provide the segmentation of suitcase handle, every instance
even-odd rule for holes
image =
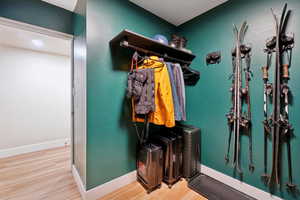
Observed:
[[[199,142],[196,149],[197,153],[197,157],[199,158],[197,158],[200,163],[200,147]],[[196,167],[197,171],[201,171],[199,169],[199,164],[197,161],[197,166]]]

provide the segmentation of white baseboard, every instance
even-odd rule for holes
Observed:
[[[133,171],[120,177],[119,177],[99,186],[90,190],[86,191],[84,186],[81,180],[75,167],[73,165],[72,169],[73,175],[78,187],[83,199],[86,200],[96,200],[114,191],[135,181],[136,179],[136,171]],[[258,200],[284,200],[279,197],[272,195],[269,193],[262,190],[240,181],[222,173],[208,167],[204,165],[201,165],[201,173],[205,174],[221,182]]]
[[[137,180],[136,171],[136,170],[122,176],[112,180],[97,187],[87,191],[86,196],[86,200],[96,200],[114,191],[131,183]]]
[[[201,165],[201,173],[202,173],[211,177],[225,184],[254,198],[260,200],[284,200],[280,198],[262,190],[257,188],[238,180],[231,177],[215,170],[208,167],[204,165]]]
[[[22,154],[27,153],[43,150],[54,148],[61,147],[68,145],[70,145],[70,139],[68,138],[64,139],[63,139],[51,141],[35,144],[28,145],[12,148],[0,150],[0,158],[4,158],[8,157]]]
[[[84,200],[86,200],[86,190],[84,185],[75,166],[73,164],[72,166],[72,172],[73,176],[78,188],[81,195],[83,199]]]
[[[116,190],[133,182],[136,181],[137,177],[136,174],[136,170],[135,170],[115,179],[96,187],[90,190],[86,190],[78,173],[74,165],[72,168],[73,175],[76,183],[79,189],[81,195],[84,200],[96,200]]]

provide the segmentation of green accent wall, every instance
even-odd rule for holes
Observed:
[[[168,36],[175,31],[175,27],[157,17],[127,1],[113,0],[88,0],[87,5],[87,41],[88,45],[87,54],[87,189],[90,189],[134,170],[135,170],[135,156],[136,134],[130,121],[131,116],[129,112],[128,102],[124,99],[127,82],[127,75],[129,68],[129,56],[128,51],[120,49],[110,48],[109,41],[120,32],[124,29],[128,29],[150,37],[158,33]]]
[[[47,3],[40,0],[0,0],[0,16],[19,21],[31,24],[58,31],[70,34],[72,34],[72,12],[56,6]]]
[[[300,95],[300,61],[298,57],[300,51],[298,42],[300,35],[300,0],[254,0],[248,1],[232,0],[204,14],[181,26],[178,29],[179,34],[186,36],[188,40],[188,46],[197,56],[195,62],[193,62],[192,67],[201,71],[201,78],[198,84],[194,87],[187,87],[186,91],[187,97],[187,111],[188,123],[200,127],[202,131],[202,139],[201,158],[202,164],[233,177],[238,178],[234,173],[230,162],[226,167],[224,157],[227,145],[228,135],[227,121],[225,115],[231,106],[229,89],[231,85],[231,81],[228,78],[232,70],[231,63],[231,50],[234,45],[234,37],[232,29],[234,23],[240,27],[243,21],[247,20],[249,27],[245,40],[247,43],[251,43],[253,47],[252,56],[252,68],[254,76],[250,84],[251,89],[253,124],[253,149],[255,168],[253,175],[248,171],[248,141],[247,136],[242,136],[241,157],[241,165],[244,172],[243,181],[262,190],[268,191],[268,189],[263,183],[260,178],[263,171],[263,127],[262,123],[263,117],[263,85],[261,67],[266,64],[266,56],[263,52],[266,39],[274,35],[275,31],[273,18],[271,14],[270,7],[274,8],[276,13],[280,15],[285,2],[288,2],[288,7],[293,10],[287,32],[295,32],[296,44],[293,53],[293,62],[290,71],[291,76],[290,85],[293,95],[293,103],[290,108],[290,119],[295,129],[295,137],[292,141],[293,174],[295,182],[300,188],[300,175],[299,171],[300,163],[300,159],[298,155],[300,151],[300,105],[299,101]],[[296,198],[286,192],[285,184],[288,180],[286,147],[284,144],[282,155],[282,174],[283,186],[282,191],[276,192],[276,195],[288,200]],[[206,66],[205,61],[206,54],[220,49],[222,56],[222,62],[218,65],[214,65]],[[271,167],[271,143],[269,143],[269,172]]]

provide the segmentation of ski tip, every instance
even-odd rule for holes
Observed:
[[[234,161],[232,164],[232,168],[236,169],[234,168],[236,168],[236,163]]]
[[[243,171],[238,167],[237,166],[237,171],[240,177],[241,176],[242,178],[243,174]]]
[[[273,180],[274,178],[271,174],[268,179],[268,183],[267,183],[270,187],[274,185],[274,181]]]
[[[272,14],[275,18],[275,13],[273,8],[270,8]]]
[[[282,16],[283,18],[286,12],[287,7],[287,3],[285,3],[283,9],[282,14]]]
[[[233,26],[234,31],[238,32],[238,29],[236,25],[234,23]]]

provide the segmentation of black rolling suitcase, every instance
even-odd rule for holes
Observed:
[[[163,170],[163,151],[161,147],[153,144],[144,144],[146,145],[141,145],[137,153],[137,179],[141,184],[147,191],[147,193],[149,193],[156,189],[161,187],[162,178]]]
[[[163,181],[167,184],[170,189],[174,183],[181,179],[181,170],[180,163],[182,166],[182,161],[181,157],[180,152],[182,153],[182,151],[178,148],[180,148],[179,143],[176,136],[167,132],[164,133],[160,135],[156,135],[152,137],[152,141],[157,144],[161,146],[163,150],[164,159],[163,164]]]
[[[171,135],[172,133],[176,139],[176,147],[174,151],[175,151],[175,154],[177,159],[174,169],[175,167],[175,172],[176,176],[182,178],[183,176],[183,137],[180,135],[176,133],[171,131]]]
[[[188,125],[177,125],[173,130],[178,134],[182,135],[183,143],[183,177],[187,179],[188,180],[196,176],[200,173],[199,167],[200,155],[200,140],[199,142],[200,136],[200,129],[196,127]]]

